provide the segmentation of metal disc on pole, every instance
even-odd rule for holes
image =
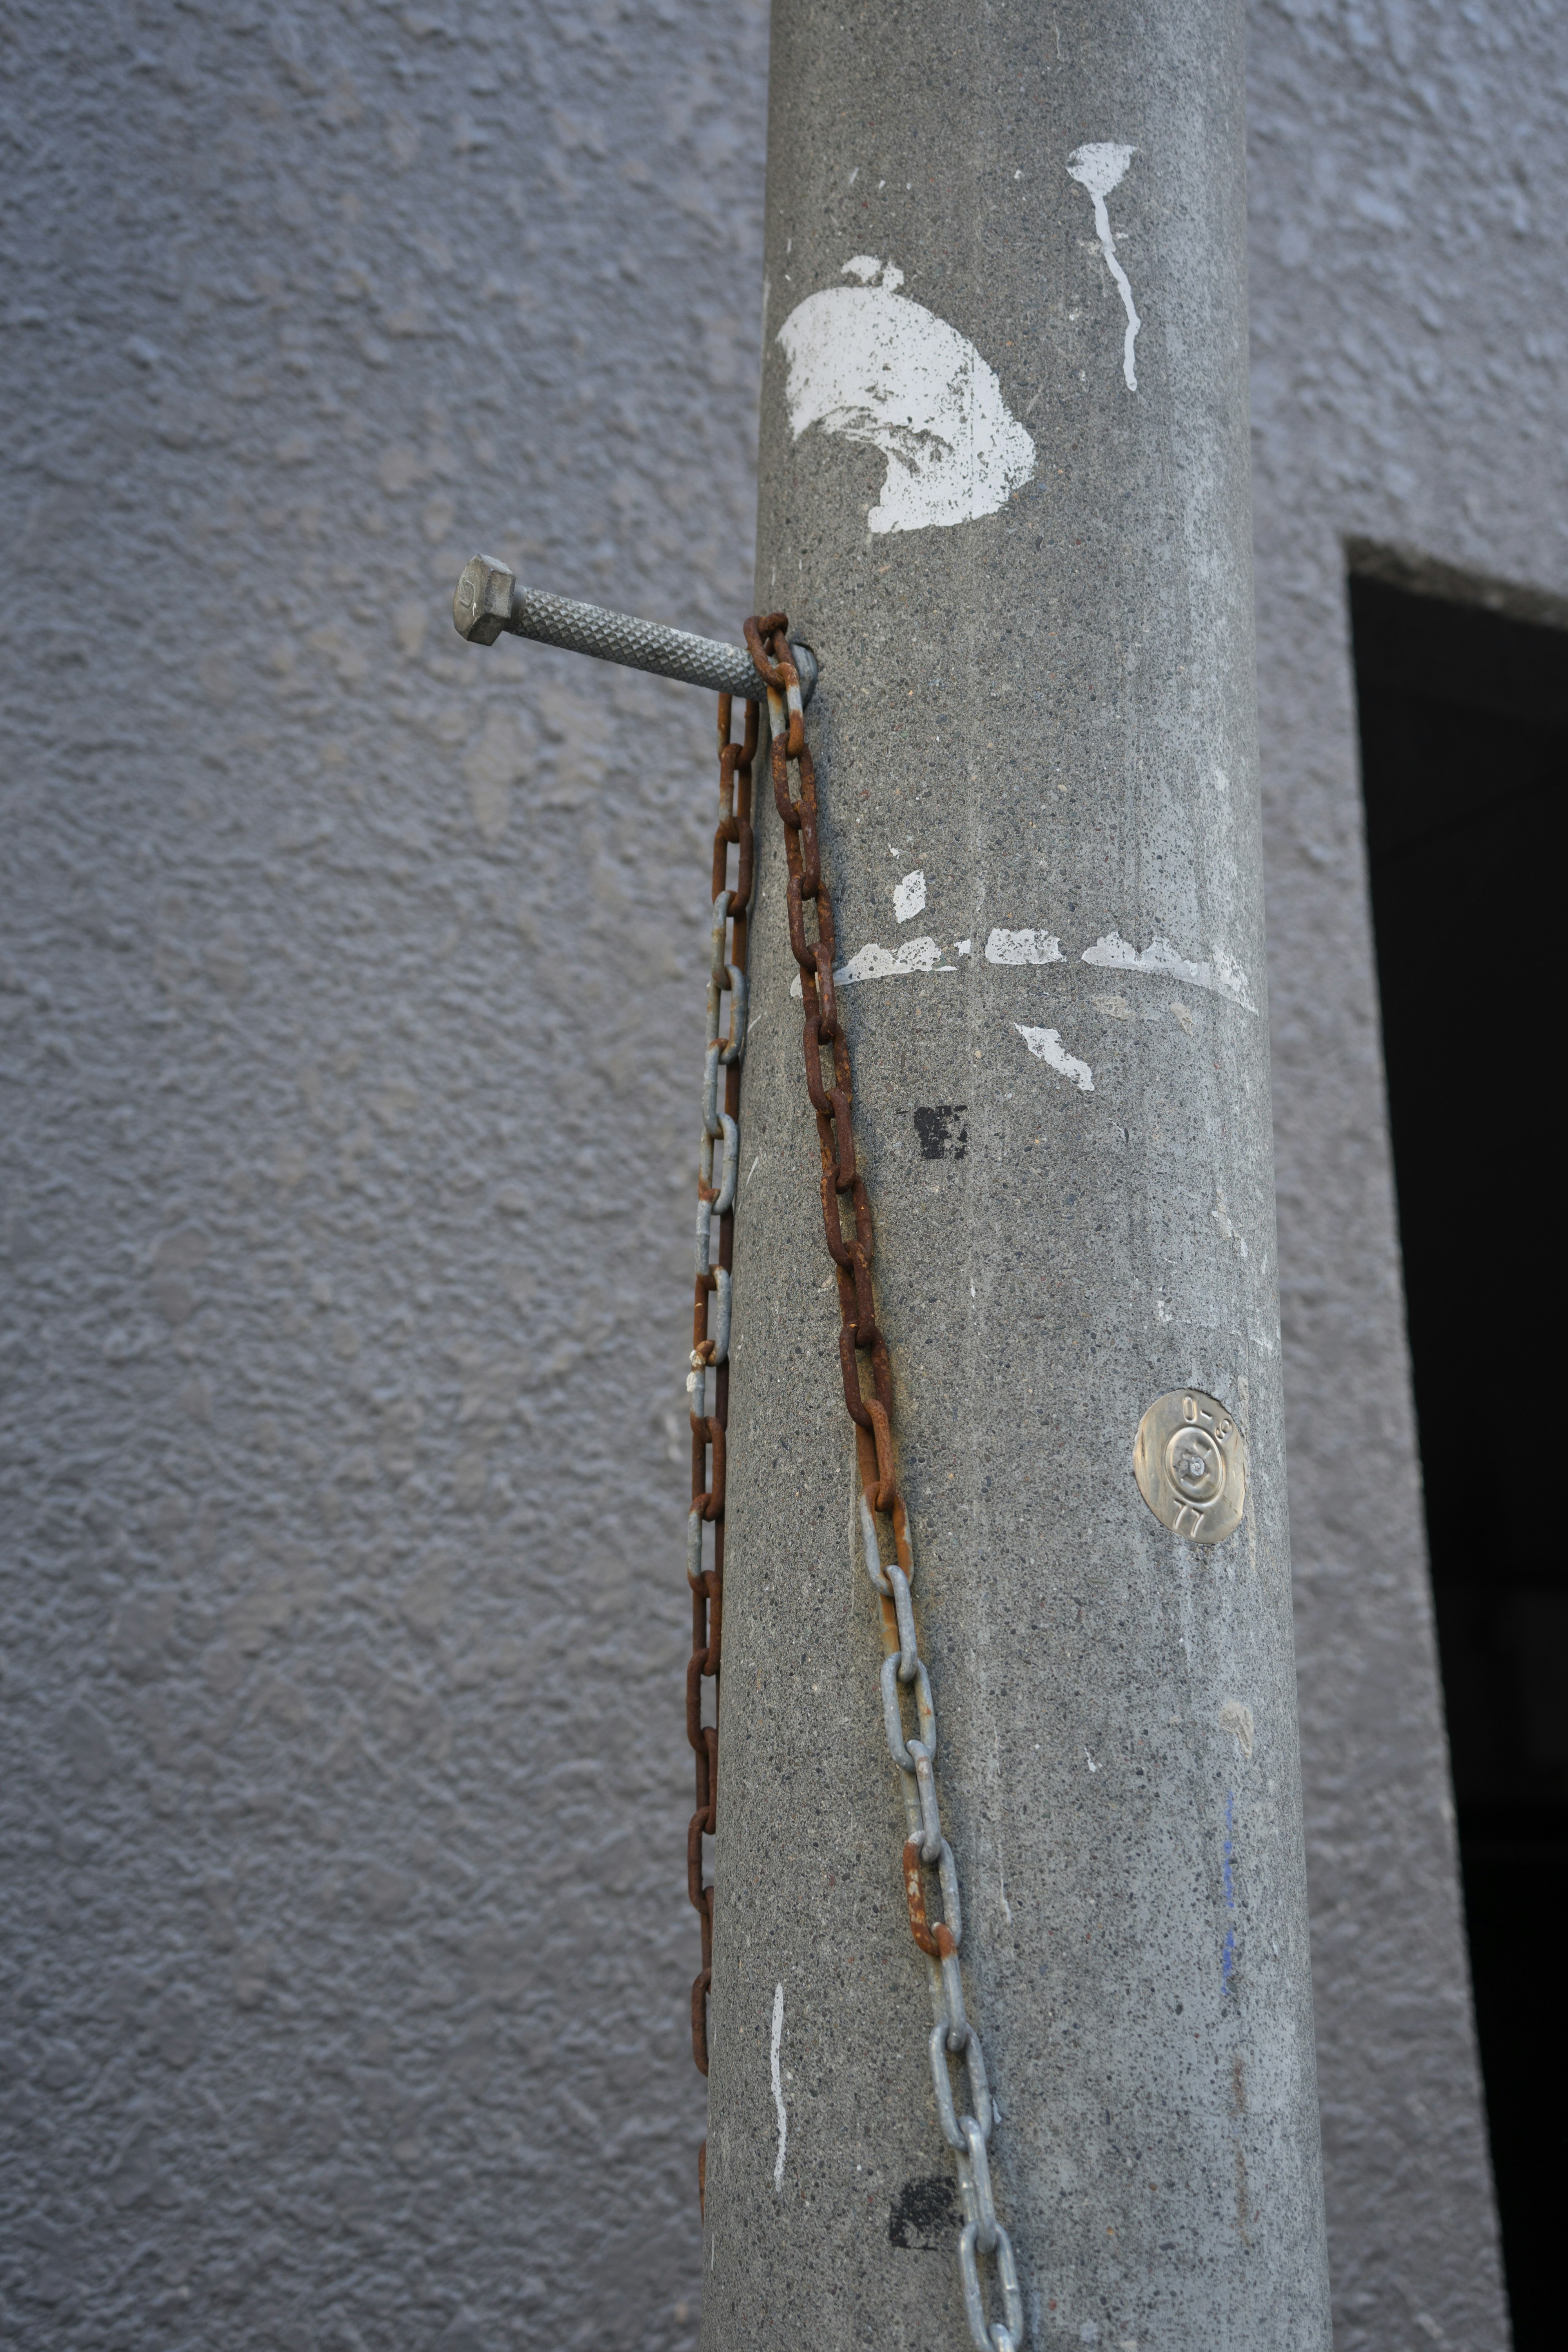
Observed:
[[[959,12],[928,0],[847,10],[775,0],[771,71],[758,600],[815,649],[821,673],[808,716],[855,1076],[857,1139],[876,1213],[878,1308],[891,1350],[921,1642],[942,1727],[936,1771],[963,1899],[962,1976],[996,2100],[990,2179],[1017,2260],[1027,2341],[1317,2352],[1329,2339],[1295,1709],[1273,1204],[1250,589],[1241,8],[1234,5]],[[931,2008],[899,1869],[907,1821],[878,1696],[884,1648],[867,1575],[785,909],[784,828],[762,785],[735,1260],[703,2334],[709,2351],[956,2345],[970,2336],[956,2254],[965,2216],[933,2089]]]

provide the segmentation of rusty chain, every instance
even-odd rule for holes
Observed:
[[[1016,2352],[1023,2337],[1022,2305],[1011,2241],[994,2211],[988,2156],[994,2115],[979,2034],[965,2011],[960,1958],[963,1927],[955,1858],[942,1831],[934,1773],[938,1726],[929,1671],[919,1651],[911,1593],[914,1569],[907,1510],[899,1487],[892,1434],[892,1382],[887,1339],[878,1320],[871,1273],[875,1239],[868,1195],[858,1163],[852,1121],[853,1087],[848,1041],[838,1016],[835,981],[836,940],[831,897],[822,868],[814,767],[805,735],[803,700],[783,613],[747,620],[745,639],[767,690],[773,798],[785,832],[789,939],[801,978],[806,1086],[817,1125],[825,1236],[837,1276],[840,1316],[839,1353],[845,1404],[855,1427],[865,1566],[879,1595],[885,1656],[879,1681],[886,1734],[903,1791],[908,1834],[902,1849],[902,1874],[911,1933],[927,1963],[934,2021],[928,2049],[941,2128],[957,2160],[964,2219],[958,2249],[966,2317],[977,2352]],[[993,2258],[1005,2318],[988,2321],[977,2256]],[[964,2059],[971,2112],[959,2113],[949,2062]],[[926,1871],[935,1871],[943,1916],[932,1919],[926,1892]],[[883,1562],[878,1518],[890,1525],[894,1557]],[[905,1736],[901,1695],[913,1699],[916,1732]],[[807,939],[806,901],[815,908],[815,938]],[[798,774],[798,799],[791,795],[790,764]]]
[[[731,697],[718,698],[720,814],[713,839],[711,925],[707,988],[707,1034],[699,1170],[693,1335],[687,1384],[690,1399],[691,1499],[689,1514],[687,1570],[692,1602],[692,1648],[686,1676],[687,1734],[695,1759],[695,1805],[688,1830],[688,1895],[701,1924],[701,1966],[691,1990],[692,2050],[698,2070],[708,2074],[707,2018],[711,1979],[714,1887],[705,1872],[703,1841],[716,1831],[718,1786],[718,1706],[721,1627],[733,1213],[738,1168],[741,1065],[745,1044],[748,912],[752,885],[752,788],[759,716],[755,701],[746,702],[743,738],[733,742]],[[703,1722],[703,1683],[713,1685],[713,1721]],[[699,2152],[699,2200],[705,2198],[705,2140]],[[711,1561],[704,1567],[704,1528],[712,1528]],[[731,1001],[727,1034],[721,1018],[724,995]],[[729,880],[731,848],[736,856],[735,883]]]
[[[488,645],[504,629],[686,679],[724,684],[719,703],[720,816],[714,837],[692,1349],[689,1359],[692,1476],[687,1549],[694,1626],[687,1679],[687,1730],[695,1760],[696,1800],[688,1832],[688,1895],[701,1921],[701,1965],[691,1990],[692,2055],[706,2076],[715,1895],[703,1848],[716,1826],[733,1212],[738,1174],[741,1069],[747,1028],[747,934],[753,885],[752,782],[761,698],[768,703],[773,798],[785,830],[789,938],[801,974],[806,1082],[819,1132],[823,1221],[838,1286],[840,1363],[846,1407],[855,1426],[865,1567],[879,1598],[884,1658],[879,1682],[885,1729],[906,1804],[902,1872],[911,1936],[926,1959],[934,2021],[928,2046],[940,2126],[957,2159],[964,2217],[958,2253],[968,2326],[978,2352],[1018,2352],[1024,2320],[1011,2241],[995,2213],[987,2157],[995,2115],[978,2032],[966,2016],[960,1958],[963,1927],[955,1858],[942,1831],[934,1771],[938,1728],[930,1674],[919,1650],[911,1594],[913,1553],[893,1454],[891,1370],[871,1280],[874,1243],[870,1204],[855,1153],[850,1055],[836,1002],[834,908],[822,871],[814,768],[804,731],[804,702],[816,676],[810,649],[791,647],[782,613],[745,623],[752,671],[735,675],[740,656],[722,646],[521,589],[507,567],[481,555],[466,566],[454,600],[454,622],[463,637]],[[1005,2318],[988,2321],[977,2256],[992,2259]],[[950,2061],[964,2059],[972,2113],[959,2114]],[[731,740],[733,694],[747,701],[742,740]],[[942,1916],[931,1918],[925,1872],[935,1871]],[[894,1557],[883,1561],[877,1519],[889,1521]],[[905,1736],[902,1693],[913,1701],[916,1729]],[[712,1722],[704,1722],[703,1685],[713,1683]],[[699,2154],[699,2196],[705,2194],[705,2141]],[[815,939],[806,939],[806,900],[815,909]],[[799,799],[790,793],[790,763],[799,778]],[[713,1529],[707,1566],[703,1529]]]

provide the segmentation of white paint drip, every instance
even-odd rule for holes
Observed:
[[[782,2088],[781,2067],[781,2046],[784,2008],[784,1990],[781,1980],[777,1985],[773,2012],[770,2056],[772,2089],[778,2120],[778,2147],[773,2174],[775,2191],[782,2193],[787,2142],[787,2114]]]
[[[1197,962],[1183,957],[1165,940],[1157,937],[1141,952],[1113,930],[1100,939],[1093,947],[1083,951],[1082,961],[1109,969],[1164,974],[1229,999],[1251,1012],[1257,1012],[1246,973],[1229,954],[1216,944],[1210,961]]]
[[[835,970],[835,984],[845,985],[867,980],[956,971],[956,966],[941,962],[942,949],[934,939],[923,936],[903,942],[896,950],[870,942],[857,952],[847,964]],[[798,971],[791,985],[791,995],[799,1001],[804,994]]]
[[[879,448],[889,461],[879,500],[867,516],[872,534],[951,525],[994,512],[1035,474],[1036,447],[1030,436],[1006,407],[996,373],[966,338],[920,303],[899,294],[903,273],[870,256],[855,256],[844,268],[861,283],[821,290],[798,304],[777,332],[788,363],[785,394],[792,434],[796,440],[812,426]]]
[[[1042,965],[1066,960],[1057,937],[1041,931],[993,929],[988,937],[984,950],[986,961],[994,965]]]
[[[1080,1091],[1094,1091],[1093,1077],[1089,1066],[1067,1052],[1057,1029],[1031,1027],[1015,1024],[1029,1052],[1077,1085]]]
[[[1097,233],[1110,273],[1120,290],[1128,322],[1124,338],[1123,373],[1129,390],[1137,391],[1133,345],[1141,325],[1129,280],[1117,257],[1105,198],[1121,181],[1136,151],[1127,146],[1110,142],[1090,142],[1076,149],[1066,163],[1068,174],[1087,190],[1092,200]]]
[[[927,898],[926,880],[923,871],[916,870],[906,875],[895,887],[893,894],[893,906],[896,919],[900,925],[911,919],[925,908]]]

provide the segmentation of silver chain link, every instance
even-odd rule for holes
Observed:
[[[747,1024],[747,937],[754,860],[750,800],[759,719],[754,705],[747,702],[742,740],[731,740],[732,698],[725,693],[718,703],[720,801],[713,846],[711,913],[707,980],[707,1022],[699,1161],[693,1331],[687,1380],[692,1448],[686,1570],[693,1605],[692,1645],[687,1677],[687,1730],[695,1762],[695,1806],[688,1829],[688,1895],[702,1923],[701,1965],[691,1993],[692,2049],[698,2069],[708,2072],[707,2015],[710,1990],[715,1891],[704,1867],[704,1843],[717,1829],[719,1777],[717,1736],[721,1634],[733,1212],[738,1172],[740,1082]],[[714,1688],[712,1721],[703,1723],[703,1685]],[[700,2198],[705,2191],[706,2142],[699,2155]],[[712,1530],[711,1552],[705,1564],[704,1528]],[[727,1028],[721,1017],[725,995],[731,1001]],[[735,851],[735,880],[730,881],[731,849]]]
[[[1011,2240],[994,2210],[988,2152],[995,2116],[979,2032],[966,2014],[960,1960],[963,1925],[955,1858],[942,1830],[935,1776],[937,1721],[930,1673],[918,1650],[910,1575],[895,1559],[882,1560],[874,1515],[864,1495],[859,1503],[864,1559],[868,1575],[880,1598],[892,1602],[900,1644],[885,1657],[879,1681],[889,1750],[900,1774],[908,1832],[904,1852],[906,1895],[917,1941],[936,1946],[926,1965],[934,2020],[927,2046],[942,2134],[957,2159],[964,2223],[958,2244],[967,2323],[977,2352],[1016,2352],[1023,2339],[1023,2309]],[[976,2255],[993,2256],[1005,2319],[988,2322]],[[930,1919],[921,1872],[935,1865],[944,1916],[940,1923]],[[970,2112],[959,2113],[950,2063],[961,2056],[964,2062]],[[904,1733],[902,1696],[912,1696],[916,1722],[914,1736]]]

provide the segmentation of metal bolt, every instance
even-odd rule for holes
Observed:
[[[459,635],[471,642],[491,645],[503,631],[748,700],[763,701],[767,689],[746,649],[521,586],[506,564],[481,553],[464,567],[454,595],[454,624]],[[818,667],[808,646],[791,643],[804,702],[811,699]]]

